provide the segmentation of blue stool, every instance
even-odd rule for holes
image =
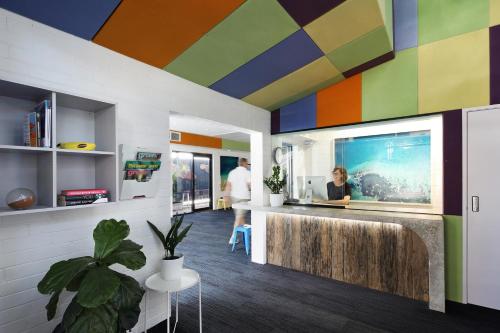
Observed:
[[[238,233],[242,233],[243,235],[243,241],[245,248],[246,254],[249,255],[250,251],[250,241],[251,229],[251,225],[242,225],[244,226],[239,226],[235,229],[233,237],[234,237],[233,242],[232,248],[232,252],[234,252],[237,241]]]

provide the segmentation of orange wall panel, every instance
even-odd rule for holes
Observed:
[[[184,132],[181,132],[181,142],[170,142],[176,144],[188,145],[204,147],[216,148],[221,149],[222,147],[222,139],[220,138],[201,135]]]
[[[317,127],[329,126],[361,122],[362,108],[361,86],[362,88],[361,74],[358,74],[339,83],[319,91],[317,94],[317,115],[316,119],[317,123]]]
[[[245,0],[151,0],[147,1],[133,0],[123,0],[112,15],[96,35],[92,41],[110,49],[154,66],[162,68],[178,56],[242,4]]]

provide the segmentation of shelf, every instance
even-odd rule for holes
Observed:
[[[36,205],[28,209],[22,210],[14,210],[8,207],[0,207],[0,217],[5,216],[10,216],[17,215],[34,213],[43,212],[48,212],[53,210],[54,208],[52,207],[40,205]]]
[[[116,202],[109,202],[107,203],[93,204],[73,206],[64,206],[58,207],[40,206],[38,205],[28,209],[22,210],[14,210],[7,207],[0,208],[0,217],[26,214],[39,213],[59,211],[65,210],[69,210],[87,208],[93,208],[101,206],[106,206],[116,204]]]
[[[116,152],[102,151],[94,151],[76,150],[64,149],[56,148],[56,152],[59,154],[66,155],[77,155],[98,156],[114,156]]]
[[[5,152],[17,152],[38,153],[49,152],[53,151],[53,148],[43,147],[33,147],[27,146],[7,145],[0,145],[0,151]]]
[[[0,79],[0,160],[2,164],[2,181],[0,181],[0,217],[27,214],[59,211],[93,207],[115,203],[118,197],[118,181],[116,127],[116,105],[94,99],[56,92],[6,81]],[[53,147],[36,147],[24,146],[25,123],[28,116],[42,100],[50,100],[52,112],[51,136]],[[83,188],[105,188],[109,191],[111,203],[61,207],[57,207],[57,195],[63,190]],[[5,205],[5,199],[9,192],[17,188],[27,188],[34,192],[37,205],[25,210],[13,210]],[[54,146],[59,142],[94,142],[97,150],[91,151],[72,149],[61,149]]]

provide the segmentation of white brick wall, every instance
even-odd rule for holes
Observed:
[[[118,142],[135,145],[162,146],[166,158],[163,162],[168,163],[169,111],[187,113],[200,117],[220,121],[251,130],[269,133],[269,113],[263,110],[189,82],[86,41],[0,9],[0,79],[17,82],[96,99],[115,101],[117,105],[117,122]],[[166,228],[169,220],[170,204],[169,171],[167,166],[162,175],[162,188],[157,198],[121,202],[116,205],[66,211],[6,217],[0,218],[0,333],[33,332],[41,333],[50,332],[57,324],[64,310],[61,306],[55,320],[47,322],[44,307],[48,299],[37,292],[36,285],[52,263],[69,258],[93,253],[92,230],[101,219],[108,218],[126,219],[131,228],[131,239],[143,245],[147,258],[147,266],[136,272],[127,272],[142,282],[157,269],[161,253],[158,241],[154,239],[145,221],[149,220]],[[151,298],[148,308],[148,327],[164,319],[166,305],[163,298],[157,297]],[[142,313],[137,331],[144,330]],[[67,304],[70,295],[63,295],[62,304]]]

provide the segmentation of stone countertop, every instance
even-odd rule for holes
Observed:
[[[429,279],[429,307],[434,310],[445,312],[445,306],[444,257],[444,225],[442,215],[393,212],[368,210],[354,209],[347,207],[345,209],[339,208],[318,207],[286,205],[279,207],[275,207],[254,205],[250,202],[244,203],[236,203],[232,205],[233,208],[281,214],[287,214],[357,221],[380,223],[388,223],[397,224],[410,229],[420,236],[426,245],[429,255],[429,270],[430,274]]]

